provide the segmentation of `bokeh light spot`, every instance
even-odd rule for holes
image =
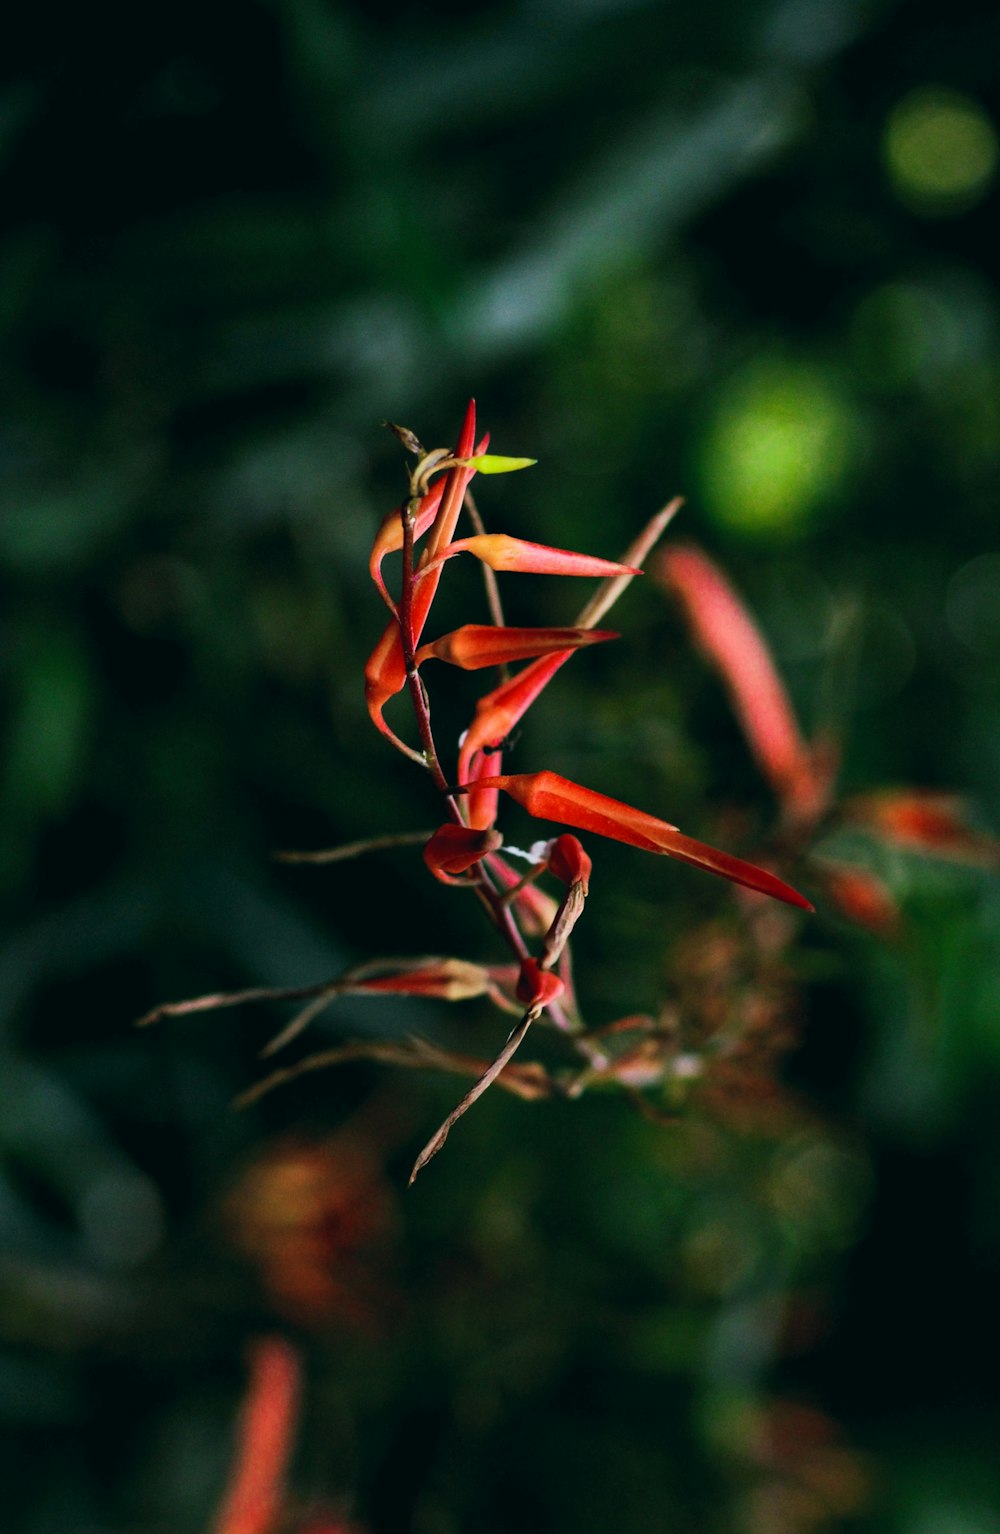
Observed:
[[[908,94],[890,113],[883,145],[884,161],[896,194],[912,210],[932,216],[945,216],[966,211],[983,197],[995,175],[1000,151],[996,132],[988,115],[977,102],[959,93],[935,88],[924,88]]]
[[[702,443],[700,475],[706,506],[718,522],[733,530],[779,540],[806,532],[821,507],[840,483],[853,455],[855,425],[849,406],[819,370],[773,361],[753,366],[734,380],[721,400]]]

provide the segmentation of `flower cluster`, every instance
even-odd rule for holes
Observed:
[[[157,1008],[144,1021],[262,999],[304,1002],[263,1053],[271,1054],[294,1038],[331,1002],[344,994],[407,995],[450,1001],[483,997],[517,1020],[492,1061],[447,1050],[415,1037],[342,1043],[278,1070],[243,1095],[246,1102],[303,1072],[359,1058],[474,1077],[474,1084],[419,1154],[410,1180],[438,1152],[456,1121],[494,1083],[526,1099],[577,1095],[592,1084],[614,1084],[647,1113],[663,1116],[644,1094],[655,1086],[670,1107],[695,1084],[704,1104],[774,1104],[778,1058],[793,1039],[794,994],[784,956],[796,929],[763,895],[804,911],[812,905],[772,870],[695,840],[668,822],[547,769],[512,774],[501,771],[505,743],[560,669],[582,648],[618,637],[598,626],[648,558],[681,504],[676,499],[652,518],[618,562],[485,531],[469,490],[473,477],[522,469],[534,461],[490,455],[487,436],[477,441],[474,403],[470,403],[455,448],[427,451],[406,428],[391,427],[413,460],[406,497],[376,532],[368,569],[390,618],[365,667],[365,697],[371,721],[389,743],[426,773],[440,796],[442,822],[432,834],[392,834],[322,853],[285,854],[293,861],[332,862],[389,846],[420,842],[426,867],[443,884],[472,892],[508,951],[508,962],[493,965],[439,955],[373,961],[319,985],[212,995]],[[894,936],[900,917],[888,888],[864,865],[813,852],[816,840],[838,825],[908,849],[998,866],[997,843],[968,827],[957,800],[910,790],[863,796],[838,805],[835,790],[838,750],[831,739],[806,742],[762,634],[719,569],[693,546],[673,545],[653,558],[652,575],[681,608],[696,643],[721,678],[752,755],[776,797],[780,819],[764,861],[805,869],[832,909],[885,937]],[[569,940],[587,899],[593,865],[575,832],[596,835],[700,868],[741,887],[741,923],[703,929],[678,943],[672,964],[674,991],[657,1016],[627,1016],[594,1031],[585,1026],[574,989]],[[496,576],[500,571],[598,580],[571,627],[527,628],[506,625]],[[453,759],[443,759],[435,739],[426,673],[432,661],[471,671],[499,670],[499,679],[479,699]],[[465,554],[482,565],[489,616],[427,641],[425,631],[447,564]],[[574,1070],[558,1072],[513,1058],[533,1024],[542,1020],[560,1032],[575,1059]],[[551,829],[526,855],[507,845],[497,817],[507,799]],[[404,739],[385,718],[390,703],[408,698],[411,740]],[[391,593],[382,570],[389,555],[402,557],[397,592]]]
[[[381,524],[369,562],[372,578],[391,616],[365,668],[366,700],[372,722],[391,744],[429,772],[442,797],[446,818],[422,851],[429,870],[443,883],[472,887],[510,948],[517,967],[512,996],[523,1012],[501,1051],[418,1157],[413,1175],[439,1150],[454,1122],[505,1069],[532,1024],[546,1012],[557,1027],[574,1036],[583,1033],[573,994],[566,942],[584,908],[592,862],[576,836],[565,831],[533,849],[529,874],[520,877],[504,852],[504,838],[496,825],[501,793],[538,820],[594,834],[685,862],[801,908],[811,908],[797,891],[769,871],[686,836],[674,825],[549,770],[507,775],[499,770],[505,741],[562,666],[582,647],[618,637],[596,626],[633,577],[680,504],[675,501],[650,523],[620,563],[484,531],[474,512],[474,535],[456,538],[457,525],[475,473],[508,472],[532,462],[489,455],[487,437],[476,443],[475,406],[470,402],[455,451],[425,451],[409,431],[395,430],[417,460],[410,474],[409,497]],[[602,584],[569,629],[507,627],[493,574],[499,571],[601,579]],[[502,667],[501,681],[480,698],[460,744],[454,769],[446,773],[435,740],[423,667],[433,658],[467,670]],[[429,643],[422,639],[446,561],[462,553],[473,555],[490,573],[492,624],[467,624]],[[385,720],[386,705],[405,690],[409,693],[419,747],[404,742]],[[399,599],[392,598],[381,573],[385,556],[399,550],[403,556]],[[547,873],[564,887],[558,903],[540,899],[535,883]],[[525,664],[511,676],[507,667],[522,660]]]

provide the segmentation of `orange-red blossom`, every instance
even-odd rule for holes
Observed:
[[[815,821],[826,808],[830,791],[830,763],[823,762],[821,753],[806,743],[767,644],[754,621],[724,575],[702,551],[688,544],[668,548],[658,559],[655,575],[681,602],[697,643],[721,675],[751,751],[788,813],[796,820]]]
[[[479,780],[478,786],[500,789],[534,817],[571,825],[651,852],[667,855],[798,907],[812,911],[812,905],[793,888],[765,870],[684,835],[676,827],[624,803],[577,784],[549,770],[532,774],[500,776]]]

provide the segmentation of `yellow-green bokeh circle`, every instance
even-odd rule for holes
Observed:
[[[712,518],[727,529],[775,541],[791,540],[808,531],[840,486],[852,460],[857,433],[853,413],[837,387],[821,370],[801,364],[771,360],[753,364],[734,378],[723,392],[702,439],[698,469],[705,506]]]
[[[928,86],[907,94],[890,113],[883,141],[883,156],[888,176],[899,199],[912,210],[938,217],[965,211],[984,196],[995,177],[1000,151],[997,134],[990,117],[978,103],[961,93]]]

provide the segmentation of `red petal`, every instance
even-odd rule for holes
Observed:
[[[536,960],[529,957],[522,961],[516,992],[517,999],[527,1006],[547,1004],[562,994],[565,988],[563,981],[551,971],[541,969]]]
[[[479,700],[472,723],[462,743],[459,759],[459,782],[463,784],[469,780],[473,756],[485,747],[496,747],[505,739],[558,670],[574,654],[567,648],[542,657],[526,667],[514,677]]]
[[[440,549],[440,558],[447,559],[461,552],[469,552],[495,571],[597,577],[642,574],[640,570],[600,558],[538,544],[501,534],[483,534],[454,542]]]
[[[497,818],[498,792],[495,788],[478,789],[478,778],[496,773],[502,766],[502,752],[476,752],[464,767],[465,777],[460,776],[460,781],[469,786],[466,797],[466,816],[469,826],[484,829],[493,825]],[[464,758],[460,758],[460,763],[464,763]]]
[[[867,870],[824,861],[821,867],[817,863],[827,898],[849,919],[882,936],[895,936],[900,924],[900,912],[889,890],[883,882]]]
[[[452,469],[449,473],[439,513],[431,531],[426,556],[428,560],[441,553],[446,545],[452,542],[464,498],[465,489],[475,474],[475,469],[463,465]],[[475,400],[470,400],[463,423],[454,457],[466,460],[472,455],[476,425]],[[485,450],[486,439],[479,446],[479,450]]]
[[[590,874],[592,869],[592,861],[576,837],[566,833],[556,838],[551,845],[548,856],[549,871],[557,878],[567,885],[580,884],[584,886],[584,894],[588,892]]]
[[[376,535],[371,552],[369,564],[370,575],[385,600],[393,605],[381,574],[381,565],[387,555],[400,549],[403,543],[403,535],[401,515],[398,507],[385,517]],[[419,539],[433,522],[437,514],[446,481],[442,476],[421,501],[414,521],[414,540]]]
[[[801,908],[812,910],[811,904],[794,889],[765,870],[682,834],[676,827],[621,802],[574,783],[546,770],[535,774],[503,776],[482,780],[481,786],[497,786],[534,816],[572,825],[651,852],[665,854]]]
[[[424,861],[433,874],[443,882],[454,882],[447,876],[463,874],[488,853],[496,851],[502,845],[503,839],[499,831],[478,829],[447,822],[437,830],[425,846],[423,853]]]
[[[903,847],[977,866],[1000,866],[1000,841],[968,825],[966,806],[960,797],[932,791],[901,789],[883,791],[854,798],[844,806],[844,817]]]
[[[698,644],[720,672],[750,748],[783,804],[799,818],[814,819],[825,809],[829,794],[829,775],[822,772],[801,735],[797,721],[767,645],[752,618],[721,572],[700,550],[690,546],[675,546],[661,555],[655,574],[681,600]]]
[[[523,628],[468,624],[422,647],[417,654],[418,664],[433,656],[465,670],[480,669],[547,654],[557,650],[579,647],[619,637],[611,631],[577,628]]]
[[[277,1526],[282,1509],[284,1476],[291,1452],[299,1398],[301,1369],[298,1356],[289,1343],[277,1336],[254,1342],[250,1354],[250,1376],[237,1430],[236,1457],[222,1505],[214,1519],[213,1534],[267,1534]]]
[[[383,719],[383,711],[387,702],[401,691],[406,684],[406,672],[398,623],[391,619],[366,663],[364,672],[366,705],[371,719],[379,731],[391,739],[396,738]]]
[[[435,962],[418,964],[411,969],[400,973],[358,980],[351,985],[350,990],[360,993],[393,993],[425,996],[450,1001],[469,999],[485,994],[491,989],[493,982],[490,973],[478,965],[457,959],[448,959]]]

